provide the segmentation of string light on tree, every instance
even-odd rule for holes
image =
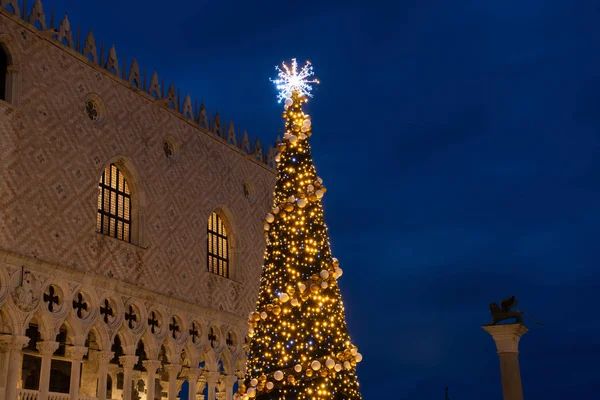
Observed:
[[[298,72],[296,60],[292,60],[291,69],[285,63],[274,82],[277,86],[279,101],[284,100],[285,133],[282,142],[278,144],[278,172],[273,207],[264,219],[264,230],[267,244],[256,310],[249,315],[248,367],[245,383],[236,395],[236,399],[249,400],[362,400],[356,375],[356,366],[363,358],[351,341],[347,329],[338,281],[343,273],[336,258],[332,257],[327,229],[324,220],[321,200],[328,189],[316,173],[312,158],[308,139],[312,133],[311,119],[301,108],[310,95],[314,82],[312,66],[308,63]]]

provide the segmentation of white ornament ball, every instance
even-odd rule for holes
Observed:
[[[317,189],[319,190],[316,190],[315,194],[318,199],[321,199],[323,197],[324,193],[321,189]]]
[[[292,143],[292,144],[297,142],[298,138],[297,136],[293,135],[292,134],[289,138],[290,143]]]
[[[295,307],[296,307],[300,305],[299,301],[295,298],[294,297],[291,301],[291,305]]]
[[[343,363],[344,368],[348,370],[349,369],[351,369],[351,363],[348,361],[344,361],[344,365]]]
[[[316,371],[318,371],[321,367],[321,363],[318,361],[316,360],[311,363],[311,368]]]
[[[276,371],[274,374],[274,379],[278,381],[281,381],[283,379],[284,375],[282,371]]]
[[[306,119],[305,121],[304,119],[303,125],[307,127],[310,127],[311,125],[311,121],[310,119]]]
[[[253,311],[249,313],[248,318],[249,320],[253,320],[254,312],[255,311]]]
[[[356,363],[357,362],[361,362],[363,358],[362,354],[361,353],[357,353],[355,356]]]
[[[351,354],[355,357],[358,352],[357,348],[355,347],[354,346],[351,350]]]
[[[299,364],[298,364],[294,366],[294,370],[299,373],[300,372],[302,371],[302,366]]]
[[[292,93],[293,95],[292,91],[289,91],[285,93],[285,98],[287,99],[291,99],[292,97]]]
[[[303,198],[299,198],[301,199],[298,199],[297,203],[300,208],[304,208],[307,204],[307,200]]]
[[[263,312],[260,313],[260,318],[264,320],[268,317],[268,314],[267,313],[263,311]]]
[[[323,179],[319,177],[318,176],[317,181],[320,185],[321,184],[323,183]]]
[[[279,295],[279,300],[283,303],[287,302],[290,298],[288,294],[284,292]]]
[[[291,136],[290,134],[286,132],[285,134],[284,132],[283,139],[285,140],[289,139],[290,135]]]
[[[246,392],[247,395],[252,398],[255,397],[256,393],[256,389],[251,387],[252,388],[248,388]]]
[[[323,279],[328,279],[329,275],[329,272],[327,270],[324,270],[320,271],[320,277]]]
[[[268,213],[265,218],[266,222],[270,223],[274,222],[274,218],[275,219],[273,214],[269,213]]]
[[[337,276],[340,277],[343,275],[343,270],[339,267],[338,266],[335,270]]]
[[[311,184],[310,183],[307,187],[307,189],[310,193],[311,192],[314,190],[314,186]]]
[[[273,389],[274,385],[274,383],[272,382],[267,382],[266,385],[267,390],[269,390]]]
[[[330,358],[326,360],[325,364],[328,369],[330,369],[334,368],[335,364],[335,361],[332,359]]]
[[[332,263],[336,268],[339,264],[339,260],[335,257],[333,257],[332,259]]]
[[[326,289],[328,286],[328,282],[324,281],[320,283],[322,284],[320,285],[322,289]]]
[[[293,100],[291,98],[287,98],[285,102],[285,105],[289,107],[290,106],[293,104]]]
[[[300,283],[298,286],[299,290],[303,292],[304,291],[306,290],[306,285],[304,283]]]
[[[295,196],[291,196],[288,198],[288,202],[290,203],[294,203],[296,201],[296,197]]]
[[[301,132],[305,132],[309,130],[309,129],[310,128],[305,125],[304,124],[301,128]]]
[[[258,384],[258,379],[254,378],[250,381],[250,385],[254,387],[256,387]]]
[[[299,136],[300,141],[301,140],[304,140],[308,137],[303,133],[302,132]]]
[[[276,215],[278,214],[280,210],[279,211],[279,207],[274,207],[272,211],[272,213]]]
[[[336,363],[334,368],[336,372],[338,372],[342,370],[342,365],[338,363],[337,365]]]

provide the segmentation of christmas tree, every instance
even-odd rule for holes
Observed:
[[[264,227],[267,244],[256,311],[249,315],[251,341],[248,350],[248,366],[245,385],[240,388],[238,398],[263,400],[338,399],[361,399],[356,373],[356,363],[361,361],[362,357],[350,340],[346,325],[341,295],[337,281],[343,275],[338,260],[332,257],[327,229],[324,220],[321,200],[326,191],[322,179],[317,176],[312,158],[308,139],[311,135],[311,119],[301,108],[311,95],[311,84],[319,82],[313,78],[312,66],[308,62],[299,72],[295,59],[289,69],[284,62],[282,70],[278,66],[279,79],[273,81],[278,85],[280,102],[284,101],[285,134],[282,142],[278,144],[278,173],[272,210],[265,218]]]

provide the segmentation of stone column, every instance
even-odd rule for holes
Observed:
[[[169,364],[165,365],[165,369],[168,373],[169,378],[168,387],[168,400],[176,400],[177,396],[177,378],[178,374],[181,370],[182,366],[178,364]]]
[[[161,364],[160,360],[146,360],[141,362],[142,363],[147,372],[146,379],[146,387],[147,393],[146,400],[154,400],[155,396],[155,387],[156,373]]]
[[[123,369],[123,389],[122,400],[131,400],[132,390],[132,380],[133,368],[138,360],[138,356],[132,355],[126,355],[118,357]]]
[[[189,368],[187,380],[188,380],[188,385],[189,389],[188,394],[188,400],[196,400],[197,391],[198,387],[197,385],[198,383],[198,379],[203,369],[199,368]]]
[[[225,388],[226,400],[233,400],[233,395],[234,395],[233,391],[233,387],[234,385],[237,381],[237,376],[235,375],[228,375],[222,379],[225,385]]]
[[[88,348],[84,346],[72,346],[66,348],[66,354],[67,358],[71,360],[70,388],[69,394],[70,400],[79,400],[79,395],[81,372],[81,364],[83,357],[88,353]]]
[[[7,366],[7,372],[5,394],[5,399],[17,399],[17,388],[19,377],[21,370],[22,348],[28,344],[30,339],[25,336],[11,336],[5,335],[0,343],[0,351],[4,353],[7,358],[6,364]]]
[[[59,342],[47,341],[42,341],[35,344],[38,350],[41,357],[41,365],[39,383],[39,391],[38,400],[47,400],[48,398],[50,377],[52,356],[59,346]]]
[[[518,345],[521,336],[525,334],[528,330],[523,324],[506,324],[502,325],[483,326],[482,328],[488,332],[493,338],[495,342],[500,362],[503,396],[504,400],[523,400],[523,393],[518,358]]]
[[[215,394],[217,381],[219,376],[219,372],[209,372],[206,374],[206,378],[208,386],[208,390],[206,398],[206,400],[216,400]]]
[[[103,351],[97,353],[96,357],[98,364],[98,377],[97,396],[98,400],[106,400],[107,388],[107,382],[108,368],[110,360],[114,357],[114,352],[110,351]]]

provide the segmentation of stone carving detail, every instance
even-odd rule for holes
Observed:
[[[257,138],[255,142],[253,155],[256,160],[258,160],[262,161],[263,159],[263,151],[260,142],[261,141]]]
[[[213,128],[212,130],[215,135],[219,137],[223,137],[223,131],[222,133],[220,114],[219,116],[218,110],[215,114],[213,122]]]
[[[45,21],[46,19],[41,0],[36,0],[32,8],[28,21],[30,24],[34,24],[38,22],[43,30],[47,30],[47,26]]]
[[[128,82],[133,85],[134,83],[136,87],[137,87],[141,89],[142,88],[141,79],[140,69],[136,58],[134,57],[132,64],[130,68],[128,78]]]
[[[107,57],[107,59],[105,65],[105,69],[109,71],[114,67],[115,75],[120,76],[119,64],[116,51],[114,44],[109,51]]]
[[[182,113],[185,117],[194,120],[194,113],[192,107],[192,103],[190,95],[189,94],[185,97],[183,106]]]
[[[161,97],[161,94],[159,81],[158,76],[156,71],[155,70],[151,77],[150,84],[148,89],[148,93],[158,99],[162,98]]]
[[[200,108],[198,119],[197,123],[208,130],[209,126],[206,109],[204,104],[202,101]]]
[[[248,131],[244,131],[242,139],[241,148],[241,150],[247,154],[249,154],[251,153],[248,135],[247,132]]]
[[[63,19],[60,24],[57,39],[59,42],[63,42],[63,40],[67,40],[68,46],[72,49],[74,49],[74,42],[72,37],[72,33],[69,20],[67,15],[66,13]]]
[[[236,145],[236,137],[234,125],[232,121],[230,121],[228,128],[227,137],[227,141],[229,144]]]
[[[25,312],[28,312],[34,309],[38,306],[40,300],[37,294],[38,284],[37,280],[33,274],[29,272],[22,273],[21,284],[12,293],[12,297],[13,301],[18,308]]]
[[[510,296],[512,297],[500,301],[500,306],[494,302],[490,303],[489,307],[493,321],[489,325],[495,325],[500,322],[512,319],[516,319],[512,324],[522,324],[523,320],[522,315],[524,315],[530,320],[536,324],[544,325],[535,321],[527,314],[521,310],[512,310],[518,304],[518,300],[514,296]]]
[[[84,44],[83,55],[87,58],[90,54],[94,63],[98,63],[97,49],[96,47],[95,38],[91,29],[90,30],[85,40]]]
[[[8,6],[12,6],[15,15],[20,16],[21,14],[20,8],[19,8],[18,4],[18,0],[0,0],[0,5],[5,8],[8,8]]]

